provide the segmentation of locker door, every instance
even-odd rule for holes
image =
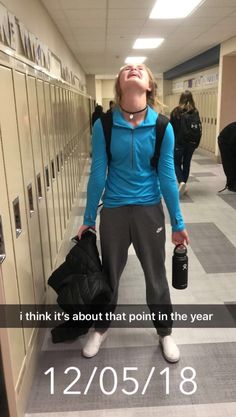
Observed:
[[[201,140],[202,148],[205,149],[206,149],[206,95],[204,91],[202,93],[202,115],[203,121],[202,126],[203,130],[202,141]]]
[[[204,93],[200,92],[199,103],[199,112],[202,124],[202,136],[200,144],[200,147],[203,147],[203,143],[204,131],[204,126],[203,122],[204,124],[203,109],[203,94]]]
[[[61,223],[62,235],[65,228],[65,210],[64,201],[63,184],[61,172],[60,157],[60,137],[59,139],[60,131],[60,124],[58,114],[58,102],[56,94],[56,89],[59,88],[52,85],[50,87],[51,104],[52,112],[52,117],[54,129],[53,128],[54,134],[55,157],[56,166],[55,167],[57,173],[58,191],[59,196],[60,208]]]
[[[212,131],[213,123],[213,115],[212,117],[213,111],[213,97],[212,90],[209,90],[209,149],[212,153],[213,143],[213,129]]]
[[[214,152],[213,150],[214,154],[218,146],[216,131],[217,117],[217,99],[218,93],[217,88],[214,92],[214,98],[213,115],[213,128],[214,146]]]
[[[61,213],[61,209],[59,197],[58,183],[57,174],[56,164],[55,141],[55,135],[52,114],[51,103],[50,90],[50,86],[48,82],[44,82],[44,90],[45,98],[46,114],[48,131],[49,151],[50,164],[52,180],[52,188],[54,205],[55,219],[56,229],[57,243],[57,247],[59,248],[62,238]]]
[[[77,189],[78,189],[80,182],[80,167],[79,148],[79,138],[81,121],[79,117],[79,94],[77,94],[76,99],[76,109],[77,127],[75,143],[75,151],[76,169],[76,179]]]
[[[65,162],[65,140],[66,142],[65,125],[66,121],[65,120],[66,116],[65,111],[64,100],[65,94],[64,89],[60,88],[59,91],[59,103],[60,103],[59,107],[60,129],[60,144],[61,166],[63,185],[64,193],[65,211],[66,223],[69,218],[69,194],[68,189],[67,174]]]
[[[43,263],[44,268],[45,284],[47,283],[47,280],[51,273],[52,268],[51,259],[50,253],[51,253],[49,233],[47,213],[46,196],[44,180],[44,171],[40,139],[39,118],[38,110],[37,105],[36,84],[36,80],[31,76],[27,76],[27,90],[29,110],[29,115],[31,134],[31,141],[33,153],[34,168],[34,172],[36,184],[37,196],[37,207],[39,215],[40,231],[42,245]]]
[[[68,91],[64,90],[63,104],[63,108],[65,112],[65,117],[63,118],[64,122],[65,129],[64,130],[64,163],[65,175],[67,187],[67,191],[68,211],[68,217],[71,209],[71,191],[70,176],[69,163],[68,142],[68,128],[70,121],[70,115],[68,109]]]
[[[14,70],[13,74],[15,97],[17,117],[20,149],[23,178],[24,190],[27,209],[27,217],[32,267],[36,304],[42,303],[43,301],[45,290],[42,254],[42,248],[40,236],[38,208],[36,202],[36,189],[34,171],[33,156],[31,144],[31,139],[29,119],[27,95],[26,92],[26,82],[25,75]]]
[[[61,88],[56,86],[55,93],[55,98],[57,106],[57,117],[58,139],[58,148],[59,156],[60,172],[62,187],[63,198],[64,216],[64,229],[65,231],[67,220],[68,205],[67,200],[67,194],[65,178],[64,162],[63,143],[63,121],[62,100],[62,90]]]
[[[210,131],[209,127],[210,127],[209,123],[210,119],[209,115],[210,107],[209,95],[209,91],[207,91],[206,94],[206,149],[209,150],[210,136]]]
[[[71,167],[72,185],[72,190],[73,202],[74,202],[76,190],[75,181],[74,162],[74,146],[75,128],[75,115],[74,98],[74,94],[75,93],[71,92],[71,104],[72,122],[72,129],[70,141],[70,149],[71,163]]]
[[[0,193],[1,197],[0,200],[0,280],[1,304],[11,304],[16,305],[20,304],[19,285],[19,279],[22,275],[17,275],[14,250],[12,228],[9,208],[10,209],[7,193],[9,192],[6,186],[4,164],[3,160],[1,138],[0,139]],[[24,360],[25,354],[25,348],[24,337],[22,328],[9,328],[7,329],[0,329],[1,335],[4,336],[4,352],[7,351],[10,358],[10,362],[8,366],[12,375],[14,388],[16,386]]]
[[[51,177],[50,162],[48,146],[48,138],[46,116],[45,103],[44,99],[43,82],[38,79],[36,84],[37,88],[37,96],[39,116],[40,134],[42,154],[43,158],[44,174],[44,180],[46,192],[46,200],[48,220],[49,228],[49,232],[51,252],[51,262],[53,267],[55,262],[57,253],[57,244],[56,233],[55,218],[53,202],[53,198],[51,182]]]
[[[67,106],[69,118],[69,121],[67,133],[67,146],[66,144],[67,151],[66,149],[67,160],[66,158],[68,169],[69,189],[69,196],[70,210],[71,210],[73,202],[73,194],[72,177],[71,156],[70,147],[71,135],[73,120],[71,108],[71,92],[69,91],[67,91]]]
[[[78,173],[79,164],[77,152],[77,148],[79,131],[79,127],[80,121],[78,117],[78,94],[76,94],[75,97],[75,112],[76,124],[74,142],[74,163],[75,175],[75,179],[76,195],[77,195],[79,184],[79,171]]]
[[[18,284],[21,304],[35,304],[35,297],[32,276],[32,271],[29,244],[28,229],[26,215],[26,207],[22,177],[21,162],[18,138],[16,114],[15,109],[14,95],[11,69],[0,67],[0,88],[1,94],[0,117],[0,122],[3,150],[3,155],[6,175],[9,203],[11,216],[12,232],[18,280]],[[33,330],[28,328],[23,330],[26,338],[26,345],[28,346]],[[12,117],[9,124],[9,115]]]

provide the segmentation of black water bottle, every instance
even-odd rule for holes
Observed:
[[[187,249],[185,245],[184,244],[180,244],[175,247],[172,258],[172,286],[176,289],[183,289],[187,288],[188,282],[188,262]]]

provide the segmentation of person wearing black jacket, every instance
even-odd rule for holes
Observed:
[[[199,122],[197,123],[201,124],[198,112],[192,94],[188,89],[181,94],[178,106],[173,109],[170,115],[170,122],[173,126],[175,137],[175,152],[174,156],[175,166],[176,175],[178,180],[179,186],[179,190],[180,196],[186,192],[186,184],[188,180],[190,169],[191,160],[194,152],[199,143],[197,144],[187,140],[188,138],[185,139],[184,136],[182,118],[186,116],[190,118],[194,115]]]
[[[218,137],[218,143],[220,151],[223,168],[227,179],[226,185],[224,189],[228,189],[229,191],[236,192],[236,122],[232,122],[225,127],[220,133]]]
[[[92,115],[92,126],[94,125],[95,121],[101,117],[104,113],[103,111],[103,107],[102,106],[97,104],[94,111]]]

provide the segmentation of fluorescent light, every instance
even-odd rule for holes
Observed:
[[[140,64],[144,62],[147,58],[145,57],[128,57],[125,59],[125,63],[128,64]]]
[[[137,38],[133,46],[133,49],[148,49],[157,48],[164,40],[164,38],[139,38],[138,40]]]
[[[172,19],[183,18],[189,15],[203,0],[157,0],[153,8],[149,17],[151,19]]]

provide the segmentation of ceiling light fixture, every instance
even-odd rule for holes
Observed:
[[[156,48],[161,45],[161,44],[164,40],[164,38],[137,38],[133,46],[133,49],[152,49]]]
[[[140,64],[144,62],[147,58],[145,57],[128,57],[125,59],[125,63],[128,64]]]
[[[177,0],[179,1],[173,0],[157,0],[153,8],[149,17],[151,19],[173,19],[184,18],[186,17],[198,6],[206,0]]]

